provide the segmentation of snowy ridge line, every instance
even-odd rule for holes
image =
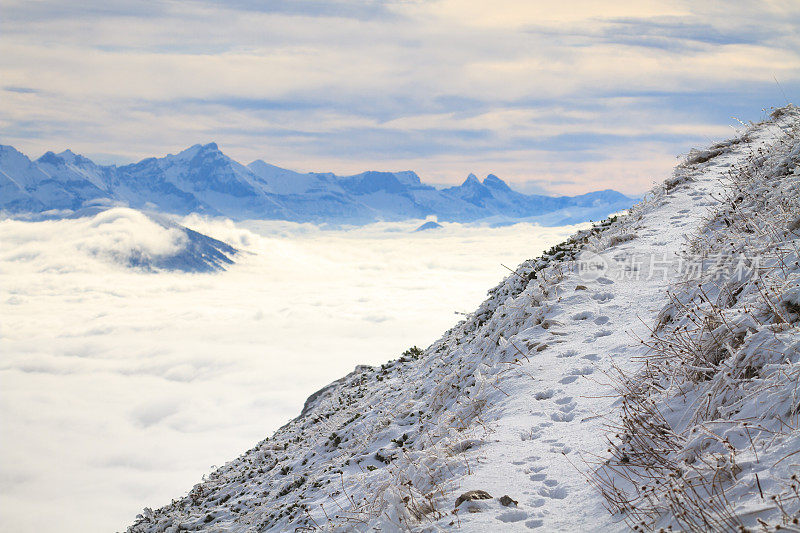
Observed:
[[[523,531],[540,527],[548,531],[619,530],[626,525],[605,511],[601,494],[586,485],[584,459],[604,453],[607,424],[616,421],[622,406],[613,384],[603,378],[618,369],[632,373],[643,351],[632,342],[632,335],[644,336],[643,323],[654,324],[659,310],[669,302],[666,289],[679,273],[671,268],[662,279],[638,275],[637,254],[678,253],[684,248],[683,235],[701,228],[703,209],[719,204],[715,197],[730,166],[775,141],[779,129],[772,120],[752,127],[743,138],[711,148],[720,152],[711,159],[693,152],[672,177],[626,214],[579,233],[538,259],[526,261],[490,292],[486,302],[422,353],[413,349],[379,368],[362,366],[310,397],[301,415],[237,459],[217,469],[182,498],[158,510],[145,509],[128,531],[291,531],[295,530],[372,531],[435,531],[448,529]],[[607,269],[586,273],[581,266],[598,261]],[[456,498],[475,488],[486,492],[470,494],[479,499]]]
[[[542,322],[513,327],[530,312],[531,303],[525,291],[496,310],[493,319],[499,320],[497,352],[508,367],[500,373],[504,394],[495,394],[484,413],[492,432],[479,449],[464,454],[474,463],[469,476],[455,480],[456,492],[482,488],[496,498],[464,505],[469,513],[459,514],[458,526],[468,531],[483,531],[497,528],[501,521],[504,532],[541,528],[545,531],[612,531],[628,529],[622,518],[606,513],[600,493],[587,486],[588,474],[607,447],[606,434],[618,421],[621,401],[613,379],[619,371],[633,372],[640,364],[641,350],[634,341],[648,332],[646,325],[655,323],[659,309],[668,302],[666,288],[679,275],[680,255],[685,246],[685,235],[701,228],[704,214],[719,203],[717,197],[731,165],[748,158],[752,151],[769,147],[782,132],[772,121],[753,126],[746,134],[703,151],[693,151],[668,180],[656,188],[636,207],[582,244],[576,261],[558,264],[549,296],[539,305],[545,309]],[[506,492],[518,503],[507,509],[498,497]],[[600,271],[583,268],[600,263]],[[515,356],[521,346],[525,354]]]
[[[642,341],[649,349],[641,355],[647,366],[639,373],[622,376],[623,414],[610,455],[597,471],[595,482],[606,497],[609,509],[636,530],[725,531],[800,531],[800,280],[800,113],[795,106],[775,110],[770,118],[782,132],[768,149],[754,149],[746,160],[731,168],[719,204],[689,242],[687,271],[669,290],[670,301],[662,309],[650,335]],[[713,150],[696,156],[704,162],[719,156]]]

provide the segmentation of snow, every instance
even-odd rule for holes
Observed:
[[[765,211],[781,223],[772,232],[762,224],[758,239],[746,238],[744,228],[734,226],[738,242],[756,254],[791,242],[783,257],[791,274],[771,285],[786,315],[795,312],[797,248],[790,229],[797,214],[797,110],[787,107],[735,139],[689,155],[672,176],[627,213],[579,233],[537,259],[524,262],[490,293],[487,301],[420,354],[412,351],[379,367],[360,367],[310,398],[302,414],[246,453],[215,471],[183,497],[158,510],[146,509],[128,531],[176,531],[187,528],[233,531],[339,530],[590,531],[625,531],[634,514],[612,508],[599,480],[635,493],[636,488],[623,482],[646,474],[646,469],[628,474],[621,454],[637,436],[615,428],[631,417],[625,385],[661,361],[651,336],[659,324],[667,323],[674,341],[693,317],[673,310],[677,300],[683,313],[697,296],[696,287],[674,292],[685,286],[686,253],[724,247],[730,230],[723,215],[741,203],[755,220]],[[709,442],[695,428],[710,416],[758,420],[754,444],[745,442],[745,431],[729,435],[738,467],[723,462],[713,472],[730,474],[714,482],[733,486],[729,496],[749,524],[762,516],[774,523],[798,511],[787,473],[797,471],[797,398],[792,385],[797,379],[797,322],[775,320],[776,311],[767,310],[770,322],[749,324],[755,332],[740,345],[724,344],[725,350],[743,355],[715,361],[710,381],[692,381],[687,371],[680,387],[665,386],[658,371],[652,379],[662,388],[647,388],[642,407],[653,401],[668,412],[676,450],[687,466],[701,456],[706,465]],[[759,158],[765,162],[745,201],[726,200],[734,170],[758,164]],[[752,357],[764,357],[757,384],[730,385],[724,367]],[[681,525],[664,495],[650,499],[638,497],[655,507],[647,527]],[[788,511],[759,498],[754,488],[756,472],[768,496],[782,488],[778,499]],[[492,498],[466,501],[454,510],[458,496],[472,490],[485,490]],[[740,305],[753,307],[759,292],[751,279],[748,295]],[[686,467],[672,472],[679,478],[702,474]],[[781,421],[793,428],[776,437]],[[518,504],[502,505],[500,497],[508,496]],[[769,272],[781,270],[773,258]],[[706,415],[691,414],[699,405]],[[777,419],[765,405],[776,406]]]
[[[334,177],[329,174],[317,174],[311,173],[303,174],[275,166],[260,160],[255,160],[246,167],[264,181],[268,188],[269,192],[285,195],[307,193],[314,190],[330,190],[341,193],[342,189],[337,185]]]
[[[621,518],[650,527],[692,530],[800,530],[797,525],[800,518],[800,459],[800,398],[797,387],[800,376],[800,307],[794,306],[800,274],[798,246],[800,237],[793,228],[800,204],[800,113],[792,107],[775,110],[769,128],[756,129],[734,142],[723,143],[689,154],[686,167],[726,173],[719,203],[688,241],[685,268],[669,289],[669,302],[662,308],[647,340],[649,362],[655,363],[624,382],[626,415],[622,420],[622,436],[614,440],[612,453],[599,471],[600,486],[609,497],[609,507]],[[777,138],[767,150],[758,144],[768,133]],[[693,188],[691,172],[676,175],[687,179],[677,186]],[[747,157],[731,158],[737,150]]]

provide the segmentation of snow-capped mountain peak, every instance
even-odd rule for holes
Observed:
[[[481,185],[480,181],[474,173],[470,173],[463,183],[462,183],[461,187],[474,186],[472,187]]]
[[[342,177],[329,173],[299,173],[257,160],[245,166],[226,155],[215,142],[196,144],[177,153],[121,166],[101,166],[69,150],[56,154],[50,151],[33,163],[11,147],[6,148],[6,155],[0,158],[0,169],[5,175],[7,193],[0,198],[0,209],[12,212],[39,212],[53,210],[74,210],[102,199],[111,204],[182,214],[194,212],[240,219],[275,219],[335,223],[365,223],[381,220],[423,219],[434,214],[439,220],[466,222],[492,217],[499,224],[530,218],[546,224],[561,224],[605,216],[609,211],[627,207],[631,201],[620,194],[613,202],[594,204],[581,199],[530,196],[515,192],[496,176],[490,174],[482,184],[473,173],[459,186],[439,190],[425,184],[414,171],[391,172],[371,171]]]
[[[504,181],[493,174],[489,174],[483,181],[483,185],[492,189],[496,191],[509,192],[513,192],[509,186]]]

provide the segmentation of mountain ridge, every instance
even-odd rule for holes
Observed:
[[[566,224],[605,217],[609,213],[627,208],[634,200],[613,190],[598,191],[576,196],[528,195],[515,191],[493,173],[481,181],[472,173],[461,185],[439,189],[425,183],[411,170],[393,172],[372,170],[344,176],[329,173],[301,173],[273,165],[258,159],[245,166],[226,155],[215,142],[194,145],[175,154],[147,158],[125,165],[98,165],[88,158],[68,150],[57,153],[49,151],[34,161],[12,146],[0,145],[0,211],[8,214],[43,213],[52,216],[75,211],[97,202],[180,215],[194,213],[238,219],[273,219],[315,223],[356,224],[436,217],[441,221],[472,222],[488,219],[503,223],[546,217],[546,225]]]

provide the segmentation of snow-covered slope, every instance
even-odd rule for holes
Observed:
[[[211,473],[183,497],[158,510],[145,509],[128,531],[446,531],[616,531],[645,519],[644,528],[686,524],[665,492],[684,489],[700,472],[708,478],[706,501],[751,525],[758,519],[791,528],[798,511],[797,482],[787,475],[798,470],[798,310],[797,286],[798,164],[800,113],[790,106],[733,140],[690,155],[669,178],[626,214],[579,233],[537,259],[526,261],[489,293],[487,301],[426,350],[412,349],[379,368],[361,367],[311,396],[299,416],[238,458]],[[762,287],[749,277],[743,289],[717,278],[717,288],[685,282],[686,253],[727,248],[729,241],[765,261],[771,281]],[[668,350],[688,336],[699,346],[714,345],[713,358],[699,361]],[[640,462],[646,448],[637,439],[641,428],[644,436],[667,447],[656,472]],[[708,314],[703,300],[721,294],[729,313]],[[619,487],[644,515],[611,505]],[[647,399],[631,407],[629,382],[646,384],[632,391]],[[718,520],[694,530],[735,530]],[[666,363],[686,366],[678,374],[664,370]],[[663,473],[674,480],[665,491]]]
[[[735,144],[722,144],[690,154],[686,168],[725,169],[723,188],[716,194],[719,202],[689,239],[685,267],[669,289],[669,302],[661,309],[650,336],[643,337],[647,366],[639,373],[621,379],[623,414],[611,451],[593,479],[618,517],[647,529],[672,528],[689,531],[800,531],[800,297],[800,124],[796,107],[774,111],[770,130],[776,132],[777,141],[767,148],[759,144],[764,132],[755,129]],[[695,190],[697,175],[683,171],[671,183],[676,189]],[[744,152],[748,157],[732,158],[730,152]]]
[[[288,195],[305,194],[316,191],[325,191],[342,193],[343,189],[338,184],[335,175],[328,173],[309,173],[303,174],[269,164],[261,160],[257,160],[246,166],[265,183],[269,191],[277,194]]]

